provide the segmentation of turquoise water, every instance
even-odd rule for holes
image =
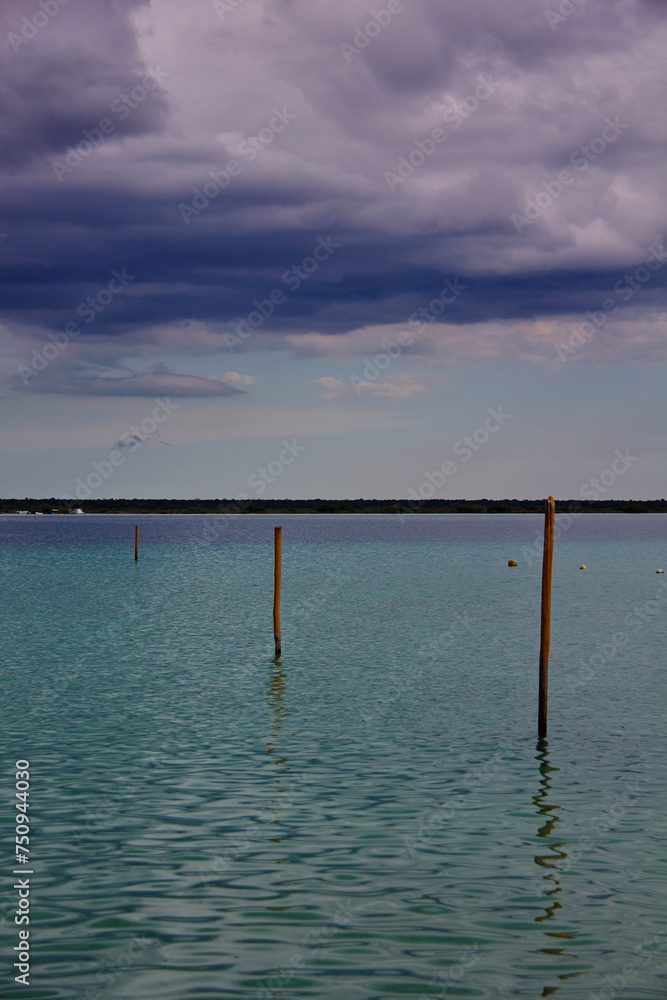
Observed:
[[[541,564],[535,544],[543,519],[531,515],[283,516],[282,661],[272,663],[272,516],[0,517],[3,668],[3,843],[14,840],[14,760],[30,760],[31,971],[29,991],[6,974],[3,997],[176,1000],[217,998],[544,997],[655,1000],[667,997],[665,724],[667,588],[654,570],[667,567],[667,516],[590,514],[561,524],[554,565],[549,738],[538,744],[536,730]],[[17,942],[13,861],[8,846],[2,884],[3,955]],[[140,562],[133,560],[134,522],[140,523]]]

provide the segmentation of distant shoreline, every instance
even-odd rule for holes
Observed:
[[[85,514],[201,514],[224,515],[249,514],[398,514],[512,514],[543,513],[545,500],[494,500],[432,499],[420,501],[412,500],[329,500],[323,499],[301,500],[270,500],[196,499],[192,500],[166,499],[116,499],[106,498],[64,502],[57,498],[0,499],[0,514],[36,514],[53,515],[66,514],[74,516],[78,507]],[[556,513],[667,513],[667,499],[646,501],[620,500],[556,500]]]

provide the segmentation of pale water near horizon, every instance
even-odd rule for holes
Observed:
[[[568,525],[557,540],[554,566],[549,739],[539,745],[536,736],[542,517],[535,515],[199,515],[0,517],[3,660],[3,840],[14,841],[14,760],[30,760],[31,986],[15,985],[9,969],[2,997],[38,1000],[204,1000],[220,998],[540,997],[663,1000],[667,995],[665,746],[667,579],[667,516],[585,514]],[[273,524],[283,524],[282,661],[272,664]],[[17,937],[12,861],[8,848],[2,885],[3,951],[9,967]],[[140,524],[140,561],[133,560],[134,523]]]

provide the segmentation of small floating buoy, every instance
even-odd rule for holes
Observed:
[[[513,559],[510,559],[508,562],[508,566],[512,567],[516,567],[517,565],[517,561]]]
[[[658,569],[657,568],[656,573],[661,574],[665,573],[663,569]]]
[[[584,564],[583,564],[579,566],[580,570],[586,570],[587,568],[588,567]]]

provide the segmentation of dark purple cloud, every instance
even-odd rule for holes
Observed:
[[[376,324],[399,324],[437,292],[445,275],[458,276],[470,290],[450,305],[442,322],[459,325],[567,317],[599,306],[616,281],[665,239],[664,98],[667,9],[647,0],[588,0],[565,17],[557,0],[476,0],[392,0],[391,11],[373,18],[363,0],[321,6],[305,0],[249,0],[227,7],[165,0],[157,5],[71,0],[23,43],[15,42],[33,6],[8,0],[1,9],[0,216],[0,287],[8,323],[54,331],[77,319],[79,305],[105,287],[114,269],[127,268],[136,278],[84,328],[77,346],[110,336],[122,340],[124,358],[147,350],[147,330],[163,330],[152,339],[155,350],[201,353],[201,343],[188,324],[204,324],[209,350],[226,350],[225,334],[263,307],[259,334],[239,349],[250,349],[269,335],[342,334]],[[631,301],[646,343],[647,318],[663,311],[666,268],[657,270]],[[339,244],[327,257],[313,255],[323,239]],[[102,378],[95,392],[122,391]],[[67,375],[58,391],[78,391]],[[202,394],[194,383],[181,388]]]
[[[19,167],[51,158],[62,158],[68,148],[86,140],[86,132],[98,131],[100,120],[109,119],[109,135],[116,141],[123,137],[143,135],[160,129],[165,123],[168,105],[165,94],[156,87],[143,99],[136,101],[131,96],[133,89],[143,85],[152,70],[142,62],[130,14],[142,5],[138,2],[107,3],[102,0],[70,0],[66,6],[59,7],[59,0],[48,0],[45,7],[26,3],[22,0],[5,0],[0,10],[0,42],[2,46],[2,71],[0,82],[0,162],[13,172]]]

